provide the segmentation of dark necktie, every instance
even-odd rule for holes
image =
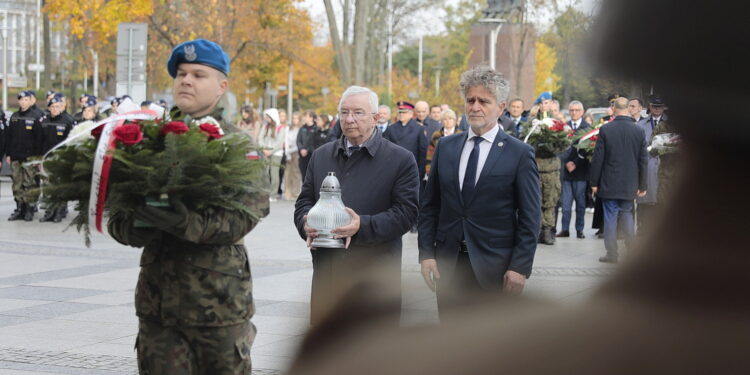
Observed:
[[[466,168],[462,188],[462,193],[464,204],[469,202],[475,191],[475,185],[478,163],[479,153],[480,149],[479,146],[483,138],[475,136],[471,138],[474,142],[474,145],[469,157]]]

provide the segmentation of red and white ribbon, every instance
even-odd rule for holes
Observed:
[[[599,134],[600,128],[597,128],[593,130],[584,135],[579,141],[580,142],[588,139]]]
[[[136,111],[114,116],[107,119],[101,122],[106,124],[101,134],[95,154],[91,182],[88,212],[89,220],[89,224],[94,223],[97,231],[102,232],[102,221],[106,199],[107,189],[112,160],[112,151],[116,145],[116,139],[112,136],[112,132],[127,121],[140,120],[152,120],[157,114],[153,111],[146,110],[144,111]]]

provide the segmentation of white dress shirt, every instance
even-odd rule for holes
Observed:
[[[499,131],[497,124],[494,128],[482,135],[482,140],[479,145],[479,152],[475,183],[476,185],[493,143]],[[461,154],[459,168],[459,182],[461,189],[463,186],[463,182],[469,157],[475,144],[472,138],[476,135],[471,128],[469,128],[466,143],[465,143]]]
[[[581,123],[581,122],[580,118],[578,121],[571,121],[571,126],[573,130],[577,130]]]

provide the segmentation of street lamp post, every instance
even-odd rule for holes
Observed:
[[[479,22],[485,24],[497,26],[490,31],[490,49],[489,47],[490,55],[490,66],[494,71],[496,68],[496,47],[498,35],[501,28],[506,21],[507,20],[496,18],[483,18],[479,20]]]
[[[3,74],[2,97],[3,103],[3,110],[7,112],[7,105],[8,101],[7,99],[8,77],[7,69],[8,47],[8,29],[9,28],[5,27],[0,28],[3,41],[3,64],[2,68]]]

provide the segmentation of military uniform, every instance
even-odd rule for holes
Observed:
[[[109,232],[118,242],[143,249],[140,264],[141,270],[136,288],[135,307],[139,322],[139,332],[136,342],[140,374],[249,374],[251,366],[249,354],[256,330],[250,319],[255,312],[252,295],[252,283],[249,260],[242,239],[259,221],[239,212],[213,208],[200,212],[189,211],[182,203],[173,199],[170,202],[175,212],[148,206],[137,208],[135,216],[114,215],[108,222]],[[267,214],[269,210],[268,196],[264,194],[239,197],[248,207],[253,207]],[[150,228],[134,227],[135,219],[154,225]],[[232,132],[234,128],[222,123],[222,128],[227,132]]]
[[[67,138],[75,123],[73,116],[63,111],[59,115],[54,117],[49,113],[40,119],[40,143],[41,145],[40,154],[43,155]],[[67,207],[47,207],[44,217],[40,221],[48,221],[61,222],[67,211]]]
[[[540,182],[542,198],[542,226],[539,238],[540,243],[548,244],[549,245],[554,244],[555,234],[554,229],[556,225],[556,207],[559,200],[561,191],[560,168],[560,159],[555,156],[550,158],[541,158],[539,157],[535,158],[540,178]]]
[[[32,221],[38,198],[29,194],[31,190],[38,188],[38,172],[35,166],[25,164],[28,158],[40,155],[41,147],[40,143],[41,135],[41,128],[39,120],[44,116],[44,112],[34,105],[23,111],[19,110],[12,115],[5,133],[6,143],[6,154],[11,160],[12,178],[13,182],[12,189],[17,208],[8,220],[16,220],[23,219],[27,221]]]
[[[136,344],[140,374],[217,374],[251,374],[250,348],[256,331],[250,320],[255,311],[252,294],[252,283],[249,260],[242,238],[258,223],[259,219],[238,211],[212,207],[201,211],[191,211],[176,197],[169,197],[170,210],[145,205],[134,209],[134,215],[116,214],[109,219],[108,230],[114,239],[126,245],[143,248],[140,264],[141,268],[135,292],[135,307],[139,322],[139,331]],[[224,73],[228,73],[228,57],[224,54],[225,70],[201,58],[211,56],[222,56],[223,52],[215,43],[200,39],[177,45],[168,64],[170,75],[175,78],[177,64],[182,62],[174,56],[179,52],[192,54],[191,62],[209,65]],[[269,198],[267,194],[255,193],[238,196],[237,200],[263,216],[269,212]],[[217,108],[212,114],[226,133],[239,132],[237,128],[221,121],[221,109]],[[135,226],[136,221],[144,222],[151,227]],[[182,121],[189,122],[192,118],[186,117]]]

